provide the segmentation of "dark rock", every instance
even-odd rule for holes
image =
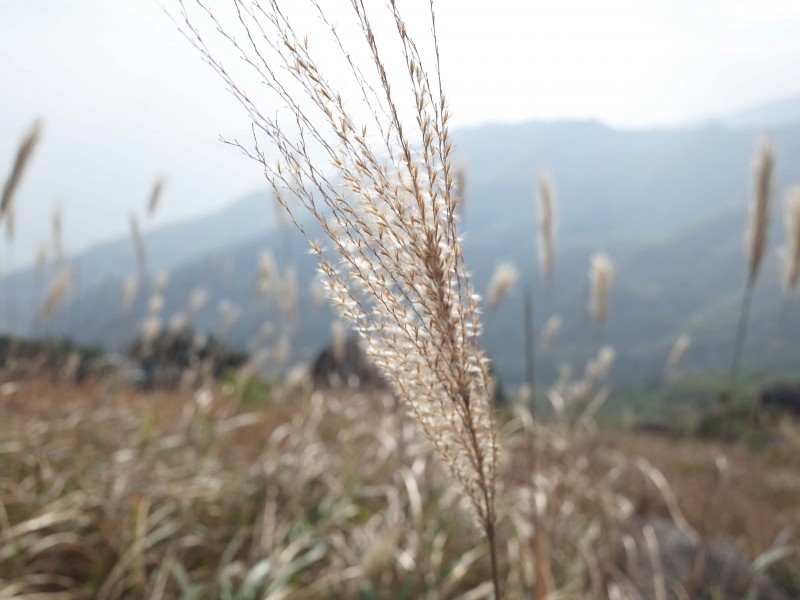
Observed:
[[[338,350],[332,344],[322,349],[313,360],[310,371],[313,384],[315,389],[334,389],[347,387],[362,390],[389,390],[389,386],[362,350],[356,338],[350,336]]]
[[[310,372],[314,389],[332,389],[349,388],[354,390],[371,391],[390,391],[390,386],[381,375],[360,347],[357,337],[349,337],[337,353],[333,345],[323,348],[316,356],[312,362]],[[490,371],[494,379],[494,390],[493,394],[495,405],[502,406],[506,404],[506,394],[496,373],[490,366]]]
[[[653,565],[643,531],[645,527],[652,527],[658,547],[660,560],[662,566],[667,599],[689,598],[746,598],[754,600],[790,600],[789,596],[780,589],[768,575],[754,576],[751,571],[751,563],[732,546],[698,540],[684,532],[671,522],[660,518],[650,518],[643,522],[639,522],[630,535],[636,547],[624,552],[618,566],[622,574],[622,587],[632,596],[648,600],[656,597],[654,586],[656,571]]]
[[[800,384],[782,384],[764,388],[760,391],[758,400],[760,408],[767,409],[777,410],[791,413],[796,416],[800,416]]]
[[[636,433],[640,433],[654,435],[670,436],[670,432],[668,427],[665,423],[657,421],[639,421],[633,425],[632,430]]]

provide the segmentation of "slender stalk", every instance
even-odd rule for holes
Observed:
[[[530,394],[530,410],[532,417],[535,413],[535,388],[534,339],[533,308],[532,292],[530,286],[526,286],[523,293],[524,297],[523,315],[524,321],[524,344],[525,366],[525,381],[528,387]]]
[[[494,523],[492,520],[486,519],[484,522],[484,528],[488,543],[489,543],[491,567],[492,578],[494,593],[496,600],[502,599],[498,566],[495,530]]]
[[[744,345],[748,324],[751,303],[754,286],[751,281],[745,288],[742,300],[741,308],[733,354],[729,378],[728,394],[723,397],[723,401],[729,410],[735,391],[737,378],[739,373]]]

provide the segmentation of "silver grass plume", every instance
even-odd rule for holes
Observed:
[[[478,303],[464,261],[459,233],[449,130],[449,114],[439,72],[439,51],[432,3],[433,72],[428,70],[416,43],[412,39],[395,0],[383,5],[348,2],[362,37],[365,58],[346,49],[321,1],[310,0],[307,4],[325,28],[350,81],[366,114],[357,118],[335,84],[326,78],[325,63],[338,57],[319,50],[322,38],[308,39],[277,0],[255,4],[236,2],[230,20],[217,14],[223,5],[178,0],[174,17],[181,31],[242,104],[252,123],[253,145],[235,144],[260,165],[293,224],[305,233],[296,211],[308,213],[322,228],[324,241],[308,239],[312,252],[317,256],[328,294],[340,315],[360,333],[365,350],[415,418],[438,455],[467,495],[489,542],[495,596],[500,597],[495,534],[495,501],[498,446],[490,399],[491,377],[478,338],[480,327]],[[240,56],[245,67],[256,71],[263,86],[256,88],[225,67],[203,36],[205,31]],[[386,36],[376,37],[372,20],[378,10],[385,10],[404,69],[388,70],[384,55]],[[288,113],[274,113],[272,106],[261,108],[253,99],[266,89]],[[328,166],[310,157],[325,155]],[[269,153],[260,146],[268,142]]]
[[[14,236],[14,205],[13,201],[15,192],[21,180],[25,170],[41,137],[41,124],[36,122],[28,134],[20,143],[11,172],[5,183],[0,200],[0,223],[5,217],[7,230],[7,239],[12,240]]]
[[[72,288],[72,275],[71,270],[67,267],[62,267],[56,274],[51,283],[47,291],[42,305],[38,313],[38,319],[43,320],[51,317],[68,296]]]
[[[158,209],[163,191],[166,181],[164,177],[159,177],[155,182],[148,201],[147,209],[148,217],[153,218]]]
[[[666,377],[672,376],[685,355],[691,344],[691,337],[685,334],[682,334],[677,338],[672,347],[665,364],[664,372]]]
[[[736,381],[741,362],[747,331],[751,303],[756,280],[766,247],[771,209],[772,181],[774,166],[774,150],[768,139],[761,137],[752,166],[753,178],[753,198],[750,208],[750,217],[746,240],[748,263],[748,271],[734,346],[729,379],[729,389],[722,396],[723,403],[728,407],[736,389]]]
[[[538,199],[540,228],[539,251],[539,262],[543,278],[548,285],[552,281],[555,267],[555,194],[554,187],[550,173],[545,170],[540,170],[538,174]]]
[[[545,351],[550,347],[562,324],[562,320],[558,315],[554,315],[549,317],[544,326],[540,335],[539,342],[539,346],[540,350]]]
[[[204,308],[208,301],[210,296],[209,291],[204,288],[197,288],[192,290],[188,298],[187,305],[187,318],[191,319],[197,316],[200,311]]]
[[[141,273],[145,273],[147,269],[147,259],[145,242],[142,236],[141,230],[138,219],[135,214],[131,213],[130,218],[130,233],[138,268]]]
[[[217,313],[215,327],[215,333],[221,337],[225,336],[241,315],[241,311],[230,300],[224,299],[217,304]]]
[[[515,265],[511,263],[502,263],[496,269],[489,284],[487,292],[487,302],[490,310],[494,310],[508,297],[519,278],[519,272]]]
[[[594,383],[605,380],[607,378],[616,357],[616,353],[613,347],[606,345],[601,348],[596,356],[587,362],[585,369],[584,378],[587,382]]]
[[[35,276],[38,281],[44,274],[48,261],[48,246],[45,244],[41,244],[37,249],[35,261]]]
[[[151,290],[153,294],[163,294],[169,282],[169,272],[161,270],[152,277],[151,284]]]
[[[589,276],[589,292],[588,309],[595,323],[599,325],[606,321],[608,314],[608,307],[610,291],[614,281],[615,273],[614,265],[608,256],[604,254],[595,254],[590,258]]]
[[[800,185],[796,185],[789,192],[786,202],[785,224],[786,230],[786,244],[780,251],[784,289],[789,294],[795,289],[800,278]]]
[[[768,139],[761,138],[753,165],[754,187],[754,194],[750,212],[749,227],[747,235],[748,267],[748,276],[747,285],[752,287],[757,276],[764,254],[767,242],[770,215],[771,211],[772,181],[774,166],[774,150]]]
[[[61,207],[57,207],[53,209],[52,220],[52,243],[55,256],[58,261],[64,261],[63,236],[63,213]]]
[[[125,316],[129,314],[138,293],[139,285],[139,281],[137,275],[128,275],[123,281],[120,302],[120,315]]]

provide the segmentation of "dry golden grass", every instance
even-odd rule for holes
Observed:
[[[785,442],[756,451],[738,445],[687,439],[677,440],[653,435],[609,433],[600,436],[600,444],[629,456],[643,457],[664,474],[679,501],[681,509],[692,526],[708,538],[742,544],[750,556],[755,556],[768,550],[782,534],[793,538],[796,531],[800,531],[800,448],[797,427]],[[663,512],[665,508],[659,496],[641,482],[630,481],[625,487],[627,493],[639,503],[637,510],[641,512]],[[795,557],[792,567],[796,575],[800,575],[800,557]],[[727,472],[721,475],[718,465],[723,460]]]
[[[220,389],[192,393],[116,391],[110,383],[74,385],[26,381],[1,388],[0,412],[0,598],[39,593],[42,598],[224,597],[235,598],[492,598],[492,579],[464,497],[431,455],[429,444],[387,397],[294,394],[257,408],[241,409]],[[800,524],[798,454],[790,445],[754,455],[744,448],[616,433],[612,435],[537,426],[522,414],[505,416],[500,434],[507,452],[499,467],[498,540],[501,584],[506,598],[531,598],[536,575],[549,577],[547,588],[555,597],[602,598],[621,575],[617,571],[621,536],[630,518],[667,512],[661,495],[635,465],[639,455],[664,472],[691,527],[710,538],[739,543],[751,557],[769,548],[784,527]],[[530,549],[531,507],[538,511],[539,534],[550,561],[546,573],[538,569]],[[532,447],[538,452],[535,495],[531,497],[529,462],[523,452]],[[721,493],[715,458],[724,451],[730,476]],[[798,573],[795,557],[781,567],[788,573]]]

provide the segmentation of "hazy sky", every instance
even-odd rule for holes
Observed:
[[[0,269],[28,262],[37,244],[46,239],[53,206],[63,205],[67,246],[73,249],[126,232],[131,209],[141,214],[153,180],[161,173],[169,178],[158,224],[214,209],[263,184],[259,168],[216,140],[221,133],[229,138],[246,131],[247,120],[207,66],[202,63],[153,0],[0,0],[0,181],[6,178],[19,140],[37,116],[45,122],[45,137],[18,196],[19,238],[13,251],[0,242]],[[436,0],[444,82],[456,126],[531,119],[593,118],[626,128],[678,124],[737,111],[768,101],[800,95],[800,79],[795,76],[800,58],[800,0],[498,0]],[[427,19],[428,0],[401,0],[410,21]]]

